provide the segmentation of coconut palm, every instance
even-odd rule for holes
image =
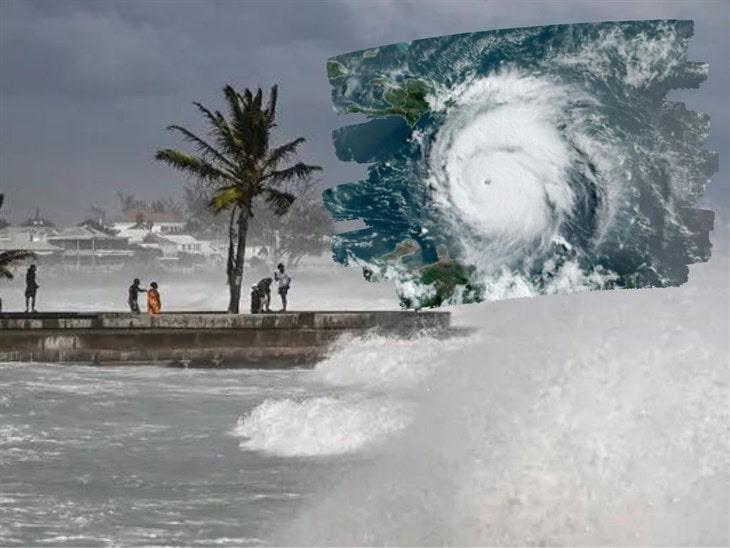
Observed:
[[[209,141],[178,125],[172,125],[167,128],[181,135],[196,147],[197,155],[171,149],[158,150],[155,157],[181,171],[194,176],[211,187],[213,191],[209,206],[215,213],[229,210],[229,242],[227,264],[227,278],[230,294],[228,312],[238,313],[241,293],[247,233],[250,221],[254,216],[254,203],[258,204],[257,197],[262,197],[277,215],[285,215],[296,197],[281,186],[295,180],[305,180],[321,167],[298,162],[287,166],[281,166],[294,155],[305,139],[301,137],[271,149],[271,134],[276,125],[277,86],[272,86],[267,102],[263,105],[263,94],[260,87],[255,94],[246,88],[242,94],[227,84],[223,90],[227,105],[227,117],[219,111],[212,111],[197,102],[193,103],[209,124]]]
[[[11,279],[13,278],[12,266],[26,259],[34,257],[34,253],[24,250],[9,250],[0,252],[0,278]],[[1,210],[4,199],[4,195],[0,193],[0,208]]]

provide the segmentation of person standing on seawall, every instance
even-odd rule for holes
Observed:
[[[146,292],[147,290],[140,287],[140,280],[137,278],[135,278],[132,285],[129,287],[128,300],[129,307],[131,312],[134,313],[139,314],[140,310],[138,302],[138,296],[140,292]]]
[[[274,278],[278,283],[278,292],[280,296],[282,304],[282,312],[286,312],[287,306],[287,296],[291,283],[291,277],[285,273],[285,266],[280,262],[277,266],[277,270],[274,274]]]
[[[160,314],[161,310],[161,299],[157,283],[153,281],[150,285],[150,288],[147,292],[147,306],[148,312],[151,316],[155,316]]]
[[[36,312],[36,298],[37,290],[39,286],[36,280],[36,273],[37,269],[35,264],[31,264],[26,273],[25,308],[25,312],[28,313],[30,308],[34,312]]]

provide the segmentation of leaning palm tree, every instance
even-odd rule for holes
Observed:
[[[196,147],[197,155],[171,149],[158,150],[155,157],[177,169],[201,180],[212,188],[213,194],[209,206],[216,213],[229,210],[229,241],[226,273],[230,294],[228,312],[238,313],[241,294],[247,231],[254,214],[255,197],[263,197],[277,215],[284,215],[297,197],[282,189],[282,185],[294,180],[304,180],[321,167],[298,162],[283,168],[283,163],[294,155],[305,139],[300,137],[281,146],[271,148],[271,134],[276,125],[277,86],[272,87],[265,106],[260,87],[255,94],[246,88],[242,94],[227,84],[223,90],[228,110],[227,117],[219,111],[212,111],[197,102],[193,103],[209,123],[209,141],[178,125],[171,125],[167,129],[179,133]]]
[[[0,279],[4,278],[7,279],[12,279],[13,277],[12,267],[23,260],[34,257],[34,253],[24,250],[8,250],[0,252]],[[0,210],[4,201],[4,195],[0,193]]]

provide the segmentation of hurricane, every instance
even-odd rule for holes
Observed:
[[[672,89],[697,87],[707,78],[708,65],[687,60],[687,46],[693,32],[692,21],[632,21],[510,29],[424,39],[334,57],[326,64],[337,112],[365,114],[371,121],[335,130],[334,141],[339,159],[369,164],[367,179],[325,190],[325,204],[336,221],[360,220],[366,227],[334,236],[333,257],[343,264],[360,266],[368,280],[395,279],[402,306],[418,307],[597,289],[677,286],[688,281],[688,264],[709,260],[714,212],[695,207],[718,164],[718,155],[703,148],[709,132],[710,118],[666,97]]]

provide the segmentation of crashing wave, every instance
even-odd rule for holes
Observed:
[[[366,181],[340,185],[325,192],[325,202],[335,220],[362,220],[367,228],[336,235],[333,246],[336,261],[362,266],[368,280],[395,279],[404,306],[424,306],[593,289],[672,286],[687,282],[688,264],[709,259],[713,213],[693,208],[717,166],[717,155],[702,148],[709,132],[709,116],[686,110],[682,104],[665,100],[670,89],[696,87],[707,77],[707,65],[686,61],[687,43],[692,34],[691,21],[646,21],[537,27],[439,37],[339,56],[328,61],[328,70],[337,111],[366,113],[372,121],[336,131],[334,137],[339,158],[371,163]]]
[[[298,398],[266,399],[239,419],[231,434],[241,439],[239,446],[243,451],[255,451],[284,457],[303,456],[332,456],[364,451],[377,446],[409,425],[413,419],[413,407],[408,394],[425,381],[440,367],[449,363],[471,339],[439,340],[423,335],[401,340],[375,335],[362,338],[343,337],[333,346],[330,356],[318,364],[309,379],[310,387],[318,392],[324,389],[325,394]]]

